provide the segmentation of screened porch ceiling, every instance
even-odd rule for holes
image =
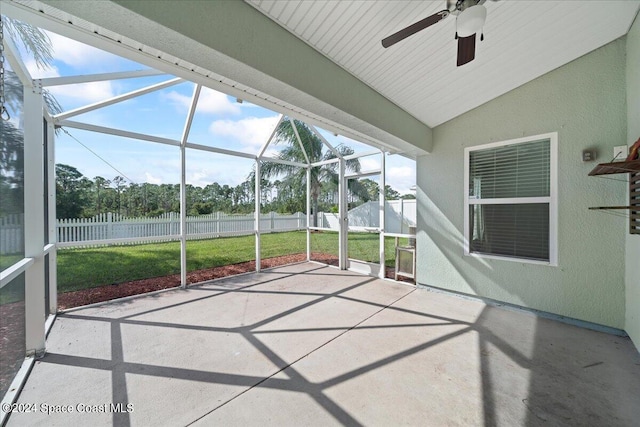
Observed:
[[[33,1],[19,0],[6,3],[18,15],[29,15],[27,21],[158,69],[383,149],[414,158],[433,150],[432,128],[456,117],[626,34],[640,7],[640,1],[486,1],[488,17],[484,29],[485,40],[477,43],[475,61],[456,68],[455,20],[453,16],[385,50],[379,41],[397,30],[445,8],[445,1],[283,1],[249,0],[245,2],[223,2]]]

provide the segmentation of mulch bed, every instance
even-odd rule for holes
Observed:
[[[24,301],[17,302],[0,305],[0,396],[3,396],[8,389],[10,384],[21,365],[25,355],[25,306]]]
[[[58,309],[62,310],[124,297],[180,286],[180,274],[166,276],[143,279],[81,290],[63,293],[58,295]],[[255,261],[249,261],[235,264],[194,271],[187,274],[187,284],[193,284],[224,277],[255,271]],[[306,254],[295,254],[264,259],[261,260],[261,267],[265,269],[306,261]],[[311,260],[331,265],[338,266],[338,258],[332,255],[320,253],[311,253]],[[386,277],[394,278],[394,268],[386,268]]]

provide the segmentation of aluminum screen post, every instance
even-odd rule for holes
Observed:
[[[34,259],[34,264],[25,271],[25,325],[26,355],[43,355],[45,348],[45,279],[44,256],[45,211],[44,200],[44,155],[43,99],[41,87],[35,86],[30,86],[24,85],[24,94],[24,215],[25,257]]]
[[[260,205],[261,179],[261,163],[259,159],[256,159],[254,181],[255,179],[255,228],[255,260],[256,272],[261,272],[261,247],[260,224],[260,215],[261,209]]]
[[[380,262],[379,277],[383,280],[385,277],[386,267],[385,263],[386,259],[385,254],[385,202],[386,204],[385,191],[386,184],[385,177],[385,153],[381,150],[381,167],[379,191],[379,227],[380,231],[379,236],[379,258]]]
[[[307,190],[306,199],[306,258],[308,262],[311,261],[311,228],[310,230],[311,222],[311,167],[310,164],[307,168],[306,179],[307,179],[306,186],[306,192]],[[315,223],[314,226],[318,226]]]
[[[347,188],[345,176],[345,165],[346,161],[340,158],[339,163],[339,268],[345,271],[348,267],[348,216],[346,204],[347,196]]]

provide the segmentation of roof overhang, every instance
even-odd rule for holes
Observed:
[[[41,2],[12,2],[17,6],[40,10],[57,20],[59,25],[75,26],[87,33],[95,33],[96,39],[109,38],[111,43],[134,41],[141,44],[140,53],[162,52],[164,59],[168,56],[177,58],[176,65],[183,69],[183,73],[163,69],[219,90],[215,77],[237,91],[233,96],[244,93],[249,101],[265,106],[265,101],[274,105],[269,108],[282,112],[298,112],[303,120],[378,146],[390,152],[399,152],[414,158],[432,150],[432,130],[418,120],[246,3],[237,1],[194,1],[188,0],[177,2],[117,1],[89,1],[45,0]],[[208,83],[201,78],[209,69],[212,73]],[[194,72],[199,76],[183,75],[187,73]],[[138,62],[147,63],[141,58],[135,58]],[[191,71],[185,64],[194,65]],[[154,68],[164,69],[153,63]]]

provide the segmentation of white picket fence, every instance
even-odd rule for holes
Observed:
[[[90,246],[105,244],[110,240],[124,240],[130,244],[143,243],[151,241],[174,240],[180,233],[180,218],[178,213],[168,213],[158,217],[146,217],[128,218],[117,214],[108,213],[89,218],[65,219],[57,220],[57,241],[60,246],[69,247]],[[187,217],[187,239],[199,239],[254,234],[255,219],[253,214],[227,214],[218,212],[212,214]],[[401,233],[408,233],[411,227],[415,227],[416,217],[416,208],[415,200],[388,201],[386,205],[386,232]],[[0,218],[0,255],[20,253],[24,251],[23,232],[23,215],[7,215]],[[283,215],[273,212],[261,215],[260,230],[265,233],[306,229],[306,215],[300,212],[290,215]],[[361,226],[378,227],[378,202],[371,202],[353,209],[349,213],[349,226]],[[338,222],[337,215],[329,213],[318,213],[319,227],[337,229]]]
[[[24,221],[24,216],[21,214],[12,214],[0,217],[0,255],[15,254],[23,253],[24,251],[23,225]]]
[[[148,238],[152,238],[165,237],[169,240],[180,234],[180,217],[178,213],[168,213],[158,217],[151,218],[147,217],[129,218],[110,213],[96,216],[92,218],[68,219],[58,220],[57,228],[58,236],[58,243],[62,246],[86,246],[92,242],[119,239],[129,239],[126,243],[142,243]],[[187,216],[187,239],[199,239],[254,234],[255,219],[253,214],[227,214],[219,212],[213,214],[194,216]],[[291,215],[283,215],[272,212],[261,215],[260,231],[265,233],[283,231],[301,230],[306,228],[306,214],[298,213]]]
[[[62,219],[57,221],[57,243],[64,247],[92,246],[116,239],[126,239],[126,243],[132,244],[175,239],[180,233],[180,216],[176,213],[168,213],[158,217],[146,217],[128,218],[117,214],[107,213],[90,218]],[[200,239],[253,234],[255,226],[254,214],[240,215],[217,212],[213,214],[187,217],[187,239]],[[24,251],[23,228],[23,215],[0,216],[0,251],[1,255],[20,253]],[[272,212],[261,215],[260,231],[266,233],[306,229],[306,215],[302,213],[283,215]]]

